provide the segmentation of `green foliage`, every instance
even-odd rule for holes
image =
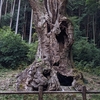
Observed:
[[[38,40],[37,33],[34,33],[32,37],[32,43],[27,45],[29,46],[29,51],[27,57],[28,55],[28,59],[29,63],[31,63],[35,60],[35,56],[37,51],[38,44]]]
[[[80,40],[79,39],[82,34],[82,32],[80,30],[80,25],[79,27],[80,19],[76,16],[71,17],[69,18],[72,22],[74,26],[74,36],[76,40]]]
[[[92,14],[96,13],[97,9],[98,9],[98,5],[99,5],[97,1],[95,0],[86,0],[85,4],[87,7],[86,6],[87,13],[90,15],[94,15]]]
[[[75,42],[73,48],[73,53],[74,59],[78,65],[76,66],[79,66],[83,67],[81,66],[85,67],[83,66],[88,67],[95,67],[100,65],[100,60],[99,62],[100,56],[100,49],[96,48],[95,44],[91,43],[88,42],[86,38],[81,38],[81,39]]]
[[[100,9],[99,7],[100,3],[95,0],[70,0],[68,6],[67,6],[70,17],[70,19],[72,22],[74,26],[74,34],[75,42],[73,48],[73,53],[75,64],[78,68],[87,72],[89,72],[93,73],[97,75],[100,75],[100,70],[99,72],[100,66],[100,60],[99,62],[100,56],[100,49],[96,47],[96,45],[97,44],[98,47],[100,47],[100,41],[98,32],[99,34],[100,32],[99,33],[100,24],[99,26],[99,21],[98,19],[100,18],[99,13]],[[95,41],[93,42],[97,43],[96,44],[95,44],[91,43],[92,39],[94,38],[93,35],[93,24],[95,20]],[[94,15],[94,19],[93,21],[93,17]]]
[[[27,54],[29,50],[28,51],[28,46],[26,45],[24,41],[23,42],[19,34],[15,35],[14,32],[12,32],[10,28],[6,27],[3,27],[3,29],[0,29],[0,64],[5,67],[10,68],[14,68],[19,66],[22,62],[26,62],[27,60]]]
[[[92,95],[91,96],[91,100],[99,100],[100,99],[100,95],[94,95],[96,94]]]
[[[32,37],[33,41],[34,42],[38,40],[37,33],[34,33]]]
[[[0,27],[3,27],[3,25],[7,25],[5,26],[10,25],[9,21],[10,23],[11,14],[9,13],[5,14],[7,15],[2,15],[0,25]]]
[[[84,37],[88,37],[88,40],[92,40],[94,37],[95,41],[94,42],[96,43],[99,48],[100,46],[100,39],[98,39],[100,31],[99,28],[100,30],[100,23],[99,18],[100,20],[100,13],[99,15],[100,11],[100,2],[97,0],[69,0],[68,6],[67,7],[68,11],[67,11],[69,15],[70,16],[74,18],[75,18],[75,22],[77,17],[78,25],[76,22],[75,24],[75,28],[74,26],[76,33],[75,31],[75,36],[77,33],[78,38],[80,35]],[[95,34],[95,38],[94,36],[93,34]]]
[[[36,50],[37,52],[38,42],[36,40],[35,42],[30,44],[29,46],[29,50],[28,55],[27,53],[29,63],[31,63],[35,60]]]

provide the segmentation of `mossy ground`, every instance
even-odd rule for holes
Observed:
[[[0,91],[16,91],[16,84],[15,86],[16,82],[16,77],[15,79],[16,75],[22,70],[12,70],[4,69],[0,69]],[[100,91],[100,77],[95,75],[92,75],[88,73],[84,72],[82,72],[84,77],[84,81],[86,86],[89,91],[93,91],[92,90],[96,91]],[[46,100],[75,100],[72,98],[76,98],[76,100],[82,100],[82,96],[78,94],[79,95],[73,94],[58,94],[60,95],[55,94],[51,95],[50,94],[48,95],[44,95],[43,99]],[[38,100],[38,95],[0,95],[0,100]],[[87,100],[100,100],[100,95],[94,95],[90,94],[92,95],[87,95]]]

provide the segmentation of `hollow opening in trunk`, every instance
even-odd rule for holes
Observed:
[[[60,43],[64,44],[65,42],[65,40],[67,37],[66,31],[67,25],[65,21],[63,21],[60,26],[60,28],[61,32],[57,35],[56,34],[56,38],[58,42],[59,43]]]
[[[49,76],[50,76],[51,70],[52,69],[44,69],[43,74],[46,78]]]
[[[63,75],[58,72],[57,73],[57,77],[61,86],[72,86],[73,78],[72,76],[68,76],[68,77]]]
[[[65,41],[64,40],[64,36],[66,36],[65,30],[61,30],[60,34],[56,35],[56,38],[59,43],[63,43],[63,45]]]
[[[55,66],[59,66],[59,60],[58,62],[56,62],[52,65]]]

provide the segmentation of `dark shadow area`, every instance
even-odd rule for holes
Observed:
[[[72,86],[73,78],[72,76],[68,76],[68,77],[63,75],[58,72],[57,71],[57,76],[61,86]]]
[[[56,40],[57,38],[58,43],[60,43],[64,44],[65,42],[65,40],[67,37],[66,31],[67,25],[66,21],[63,21],[60,26],[60,30],[61,30],[60,34],[56,35]]]
[[[59,66],[59,62],[56,62],[52,65],[55,66]]]
[[[51,71],[50,69],[46,69],[43,71],[43,75],[47,78],[49,75],[50,77]]]
[[[47,22],[47,31],[49,34],[50,30],[50,26]]]
[[[65,41],[64,40],[64,36],[66,36],[65,30],[63,30],[65,29],[61,30],[60,34],[56,35],[56,40],[57,38],[58,43],[63,43],[63,45]]]

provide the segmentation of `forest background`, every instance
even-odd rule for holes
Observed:
[[[0,0],[0,68],[5,68],[16,69],[20,68],[21,69],[25,68],[26,66],[30,64],[34,61],[37,48],[38,44],[37,37],[37,33],[36,35],[34,24],[32,20],[33,20],[33,12],[28,2],[28,0]],[[68,4],[66,4],[67,7],[66,12],[68,17],[72,22],[74,26],[74,43],[72,53],[73,51],[73,60],[75,68],[98,75],[100,75],[100,0],[69,0]]]

